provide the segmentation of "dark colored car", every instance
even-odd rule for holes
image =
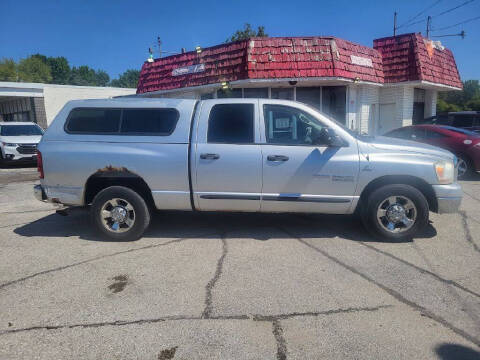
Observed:
[[[393,130],[385,134],[384,136],[416,141],[440,147],[450,151],[456,155],[459,159],[458,170],[458,177],[461,178],[472,172],[480,172],[480,134],[475,132],[450,126],[438,125],[426,125],[417,125],[404,127]]]
[[[463,111],[459,112],[451,112],[443,114],[439,114],[425,119],[420,123],[425,124],[430,124],[452,126],[456,128],[461,128],[472,131],[480,132],[480,111]]]

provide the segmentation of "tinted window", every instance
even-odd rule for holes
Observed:
[[[412,127],[412,134],[411,138],[414,140],[417,139],[424,139],[425,137],[425,129],[423,128],[418,128],[414,127],[413,129]]]
[[[245,88],[244,91],[244,98],[268,98],[268,88]]]
[[[121,109],[103,109],[81,108],[76,108],[70,113],[66,128],[68,132],[79,133],[118,133],[120,124]]]
[[[472,127],[473,125],[474,119],[474,115],[455,115],[453,121],[452,126],[457,127]]]
[[[176,127],[179,115],[175,109],[124,109],[123,112],[121,126],[121,133],[140,134],[166,135],[170,135]]]
[[[293,100],[294,98],[294,89],[292,88],[272,88],[271,91],[271,97],[272,99],[276,99]]]
[[[297,87],[296,90],[296,99],[297,101],[305,103],[312,106],[317,109],[320,109],[320,87]]]
[[[412,128],[408,127],[404,127],[406,128],[401,128],[388,132],[385,136],[397,138],[406,139],[410,139],[412,134]]]
[[[321,135],[321,130],[324,126],[315,118],[302,110],[286,106],[274,105],[264,105],[264,114],[267,142],[276,144],[317,145],[321,145],[320,137]]]
[[[243,144],[254,143],[254,104],[219,104],[212,107],[209,119],[207,141],[211,143],[224,143]]]
[[[234,89],[219,89],[217,92],[217,98],[242,98],[242,89],[240,88],[236,88]]]
[[[5,125],[1,127],[0,135],[5,136],[13,136],[34,135],[43,135],[42,131],[38,126],[34,125]]]
[[[426,129],[425,136],[428,139],[439,139],[444,138],[447,136],[443,134],[429,129]]]

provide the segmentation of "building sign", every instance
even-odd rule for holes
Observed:
[[[350,55],[352,64],[354,64],[367,67],[373,67],[372,60],[369,58],[361,57],[353,55]]]
[[[205,64],[201,63],[203,64],[198,64],[182,67],[177,68],[172,70],[172,76],[178,76],[196,73],[203,72],[205,71]]]

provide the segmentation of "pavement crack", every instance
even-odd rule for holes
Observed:
[[[480,339],[469,334],[463,330],[455,326],[440,316],[434,313],[422,306],[406,298],[398,292],[386,286],[352,266],[331,255],[327,252],[307,242],[301,238],[293,234],[289,231],[278,226],[278,228],[299,242],[319,253],[330,260],[380,288],[399,301],[418,311],[425,316],[439,323],[465,339],[479,346],[480,346]]]
[[[368,248],[376,252],[391,258],[400,262],[408,266],[412,267],[422,273],[427,274],[433,277],[439,281],[444,283],[450,285],[454,286],[472,295],[480,298],[480,293],[475,292],[452,280],[449,280],[442,277],[433,272],[418,266],[414,264],[400,258],[386,251],[377,248],[371,245],[367,244],[363,242],[359,242],[357,243]]]
[[[462,225],[464,229],[465,235],[465,239],[473,246],[474,250],[480,253],[480,249],[478,245],[474,242],[470,229],[468,225],[467,220],[468,217],[465,211],[459,211],[460,214],[462,219]]]
[[[287,350],[286,341],[283,335],[283,329],[281,325],[280,320],[277,319],[272,321],[272,331],[276,341],[277,347],[276,359],[279,360],[286,360],[287,358]]]
[[[14,280],[1,284],[0,285],[0,290],[8,286],[12,285],[43,275],[68,269],[77,266],[115,256],[132,252],[159,247],[165,246],[191,239],[189,238],[179,238],[162,243],[149,245],[137,248],[130,249],[109,254],[95,257],[85,260],[71,264],[62,266],[32,274],[31,275]]]
[[[313,317],[326,316],[330,315],[347,313],[362,312],[372,312],[381,310],[381,309],[393,307],[393,305],[380,305],[373,307],[355,307],[335,309],[317,312],[296,312],[284,314],[272,315],[254,315],[252,320],[259,321],[267,321],[284,320],[297,317]]]
[[[215,273],[213,277],[206,286],[205,308],[202,314],[202,318],[207,318],[205,319],[211,318],[211,314],[213,309],[212,298],[212,291],[215,285],[219,279],[222,273],[223,269],[224,260],[226,256],[228,251],[227,244],[225,236],[225,233],[223,233],[221,238],[222,244],[222,254],[218,260]]]

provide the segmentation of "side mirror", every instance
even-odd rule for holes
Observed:
[[[341,147],[345,146],[345,143],[343,139],[337,135],[333,129],[329,128],[323,127],[318,134],[318,135],[314,140],[315,145],[320,145],[332,147]]]

